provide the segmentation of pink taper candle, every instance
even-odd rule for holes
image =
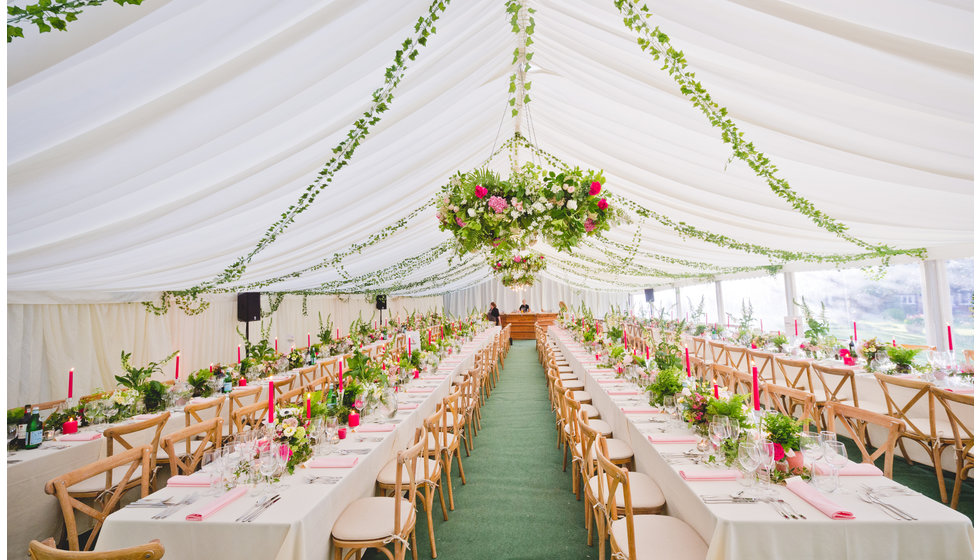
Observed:
[[[268,421],[271,426],[274,422],[274,413],[275,405],[274,407],[275,395],[274,382],[270,380],[269,384],[268,393]]]
[[[753,384],[753,408],[756,412],[760,410],[759,393],[759,387],[758,370],[756,366],[752,366]]]
[[[311,417],[311,394],[307,392],[306,399],[306,418],[309,420]]]
[[[714,398],[716,399],[720,399],[719,390],[717,383],[713,381],[713,386]]]
[[[237,359],[238,363],[241,363],[241,345],[238,345],[237,350]]]
[[[277,336],[274,340],[275,347],[274,348],[277,353],[278,351],[278,339]]]
[[[686,346],[685,349],[685,357],[687,376],[691,378],[691,369],[689,355],[689,350]]]
[[[179,380],[179,368],[180,360],[180,356],[179,352],[176,356],[175,367],[175,380]]]
[[[799,336],[798,329],[798,320],[796,319],[794,319],[794,336]]]
[[[311,345],[311,336],[309,332],[308,333],[308,349]]]
[[[338,361],[338,383],[339,387],[338,390],[341,391],[343,390],[343,360]]]
[[[950,352],[952,352],[954,348],[953,345],[953,339],[951,325],[947,325],[948,343],[948,347]]]
[[[897,347],[896,341],[894,338],[892,342],[893,347]]]
[[[408,352],[409,358],[411,358],[412,350],[412,340],[410,336],[408,339]]]
[[[69,372],[68,391],[68,398],[71,399],[73,395],[73,368],[71,368]]]

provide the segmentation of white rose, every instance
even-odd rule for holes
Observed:
[[[686,397],[687,397],[691,396],[691,392],[689,388],[685,387],[684,387],[681,392],[681,394]]]
[[[475,217],[476,213],[475,209],[471,208],[470,207],[467,211],[468,216],[473,217]]]
[[[567,201],[566,206],[571,210],[576,210],[577,208],[577,201],[573,199],[571,199]]]
[[[287,437],[291,437],[295,434],[296,430],[296,428],[294,427],[288,426],[283,429],[283,434]]]

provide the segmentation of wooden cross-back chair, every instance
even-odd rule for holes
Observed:
[[[354,501],[340,514],[331,531],[335,560],[345,560],[355,556],[360,559],[363,549],[373,548],[380,551],[391,560],[404,560],[407,551],[411,547],[413,558],[417,560],[417,552],[415,528],[416,522],[414,499],[406,500],[403,496],[416,497],[419,481],[416,476],[419,461],[423,454],[425,442],[420,441],[406,450],[397,452],[393,497],[369,497]],[[393,552],[386,549],[389,543],[393,546]],[[393,521],[382,516],[394,515]]]
[[[709,341],[708,346],[709,351],[705,361],[717,364],[727,365],[727,358],[724,343],[719,342]]]
[[[438,461],[442,464],[441,470],[446,476],[446,488],[448,493],[450,510],[454,510],[454,497],[450,471],[446,469],[447,464],[451,465],[451,456],[447,456],[447,451],[454,442],[454,437],[450,433],[443,429],[443,408],[440,404],[437,410],[422,422],[425,430],[426,450],[426,457]]]
[[[220,417],[226,398],[222,396],[212,398],[202,401],[185,405],[184,409],[185,421],[185,427],[211,419],[211,418]]]
[[[750,373],[745,373],[737,370],[733,370],[731,375],[729,389],[732,393],[748,395],[751,397],[753,389],[753,375]],[[764,389],[765,383],[760,375],[759,382],[759,386],[760,396]]]
[[[77,486],[85,480],[101,480],[103,473],[108,479],[114,471],[124,472],[122,479],[127,480],[133,479],[140,488],[140,496],[144,497],[150,493],[150,475],[154,454],[150,446],[144,445],[113,455],[72,471],[48,481],[45,486],[45,492],[57,498],[64,519],[69,549],[73,551],[88,550],[92,547],[107,516],[115,509],[128,486],[119,483],[100,500],[96,500],[96,505],[101,504],[102,510],[96,509],[80,500],[78,496],[69,491],[70,487]],[[96,522],[84,547],[80,549],[76,511],[92,518]]]
[[[894,453],[896,442],[904,429],[904,423],[894,418],[839,402],[829,402],[824,408],[827,430],[832,432],[836,431],[836,421],[842,422],[848,435],[860,452],[862,457],[862,462],[872,464],[880,457],[884,457],[884,475],[890,479],[892,478]],[[869,424],[884,428],[887,432],[883,442],[874,452],[869,452],[867,429]]]
[[[82,396],[79,400],[81,404],[104,399],[110,397],[114,391],[106,391],[99,393],[95,393],[88,395]]]
[[[737,371],[750,374],[752,365],[748,353],[748,349],[740,346],[728,345],[724,346],[727,357],[727,365]]]
[[[66,402],[66,399],[61,399],[59,400],[49,401],[36,404],[32,406],[32,410],[41,411],[47,410],[54,409],[62,405]]]
[[[311,381],[304,389],[304,391],[311,392],[315,392],[319,391],[325,397],[331,382],[330,376],[324,375]]]
[[[932,459],[934,445],[936,441],[935,404],[931,389],[933,384],[921,380],[900,378],[896,376],[875,372],[874,374],[882,390],[887,407],[887,415],[900,420],[905,424],[905,428],[898,441],[901,452],[908,463],[913,464],[905,448],[905,439],[919,443]],[[918,404],[925,400],[928,414],[924,415],[915,410]]]
[[[809,392],[776,384],[768,383],[763,388],[768,407],[780,413],[797,419],[805,423],[811,423],[818,427],[823,425],[817,412],[815,396]]]
[[[698,380],[707,382],[710,381],[711,375],[711,368],[709,363],[695,356],[691,356],[690,359],[691,373],[692,377]]]
[[[291,376],[287,378],[279,380],[273,380],[273,387],[276,393],[277,397],[281,396],[284,393],[292,390],[298,376]]]
[[[947,495],[941,460],[943,450],[948,447],[952,447],[956,455],[956,468],[953,492],[949,502],[952,509],[957,508],[963,481],[969,477],[969,471],[974,469],[974,432],[973,427],[974,395],[954,393],[934,386],[931,390],[936,403],[938,403],[944,418],[942,428],[937,427],[937,441],[934,447],[934,460],[942,501],[947,502]]]
[[[774,359],[778,370],[782,377],[782,381],[786,386],[807,391],[813,393],[813,387],[811,381],[810,367],[811,363],[809,360],[802,360],[787,358],[777,355]]]
[[[53,537],[41,542],[33,540],[29,543],[28,549],[31,560],[158,560],[164,556],[164,547],[155,539],[146,544],[109,551],[89,552],[66,551],[57,549]]]
[[[301,386],[282,393],[276,400],[277,406],[281,406],[293,404],[301,404],[304,400],[304,395],[306,390],[306,386]]]
[[[443,432],[440,443],[445,452],[445,470],[447,478],[451,478],[452,464],[452,455],[456,456],[457,464],[462,484],[466,484],[465,474],[462,463],[461,449],[464,439],[470,436],[465,431],[465,407],[461,401],[461,391],[457,389],[442,400],[440,426]]]
[[[307,386],[310,383],[318,376],[321,370],[319,364],[309,366],[297,369],[297,384],[301,387]]]
[[[975,361],[975,350],[964,350],[963,353],[966,361],[968,365],[974,365]]]
[[[261,396],[262,386],[252,386],[250,387],[242,387],[234,389],[229,395],[228,404],[229,404],[228,427],[228,436],[234,435],[236,427],[234,418],[237,411],[243,407],[257,403]]]
[[[147,444],[149,445],[154,458],[159,458],[159,444],[162,432],[170,417],[170,412],[164,412],[152,418],[128,424],[115,425],[108,428],[103,432],[106,442],[106,454],[108,458],[117,452],[117,444],[123,450],[127,450]],[[94,497],[100,493],[109,491],[117,484],[123,485],[127,489],[139,485],[139,480],[124,478],[117,478],[114,482],[114,472],[109,470],[106,474],[105,485],[101,488],[90,487],[86,484],[76,485],[68,490],[77,497]],[[151,489],[155,489],[155,481],[156,467],[149,473]],[[148,434],[150,441],[146,443]]]
[[[717,364],[711,364],[710,366],[712,379],[717,383],[719,387],[726,388],[731,388],[734,384],[734,376],[736,372],[733,368],[725,365]]]
[[[221,449],[223,420],[220,416],[206,421],[191,425],[168,435],[163,438],[161,446],[168,456],[171,476],[178,475],[186,475],[195,472],[200,464],[204,454],[208,451]],[[179,452],[178,447],[182,441],[186,443],[184,453]],[[192,444],[197,446],[192,450]]]
[[[912,349],[932,351],[936,351],[937,347],[935,346],[924,345],[906,344],[900,344],[899,347],[906,349]]]
[[[776,382],[777,373],[774,364],[774,353],[757,350],[748,349],[747,354],[751,362],[751,365],[757,368],[760,376],[760,380],[764,379],[766,383]]]
[[[340,356],[333,356],[325,360],[324,360],[319,363],[320,371],[320,376],[325,376],[329,379],[329,383],[337,383],[338,379],[338,365],[341,358]]]
[[[836,367],[824,365],[814,362],[811,367],[814,375],[823,391],[826,402],[843,402],[860,408],[854,370],[846,367]]]
[[[706,339],[703,337],[692,337],[693,349],[691,354],[703,360],[706,358]]]
[[[257,402],[252,404],[242,407],[235,411],[233,418],[236,433],[239,433],[260,428],[268,413],[268,402]]]

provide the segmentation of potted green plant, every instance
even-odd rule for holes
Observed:
[[[792,417],[779,413],[773,413],[764,417],[763,422],[769,441],[773,442],[776,447],[775,460],[782,465],[777,465],[780,469],[792,471],[803,466],[803,454],[801,453],[800,436],[803,424]]]
[[[916,349],[897,347],[887,347],[887,353],[889,358],[895,365],[894,373],[910,373],[914,366],[914,361],[920,350]]]
[[[787,337],[784,333],[779,333],[771,338],[771,343],[776,346],[776,351],[783,354],[786,350],[786,346],[789,342]]]
[[[650,404],[657,406],[662,405],[665,396],[672,396],[681,392],[683,388],[680,378],[680,370],[675,368],[660,370],[653,382],[646,387],[646,391],[650,394]]]
[[[122,387],[136,391],[142,400],[147,412],[156,412],[165,408],[166,387],[158,381],[149,380],[153,373],[162,372],[162,366],[171,360],[177,354],[177,350],[160,362],[149,362],[146,366],[136,367],[130,363],[131,353],[122,351],[121,355],[122,369],[126,372],[122,375],[116,375],[115,379]]]

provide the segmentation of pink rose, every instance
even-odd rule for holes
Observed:
[[[589,194],[590,196],[594,196],[600,193],[601,191],[602,186],[600,182],[595,181],[597,182],[592,182],[589,190]]]
[[[604,210],[608,207],[608,202],[603,197],[597,204],[599,209]]]
[[[493,196],[488,200],[488,204],[497,214],[501,213],[509,206],[506,200],[501,197],[497,196]]]
[[[591,218],[587,218],[584,224],[584,227],[586,232],[592,232],[595,228],[596,227],[594,222]]]
[[[458,217],[455,218],[455,219],[458,226],[461,227],[465,227],[466,224]]]
[[[475,195],[476,197],[481,199],[485,197],[486,196],[488,192],[486,188],[485,188],[480,185],[476,185],[475,190]]]
[[[784,449],[781,444],[777,443],[773,443],[774,451],[774,461],[779,461],[783,459],[785,455]]]
[[[520,263],[521,261],[522,263],[522,259],[520,256],[516,256],[513,258],[514,262]]]

